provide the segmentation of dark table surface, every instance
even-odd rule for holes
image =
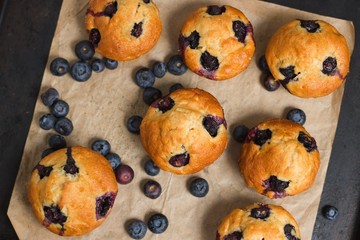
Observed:
[[[49,51],[61,6],[61,1],[57,0],[46,1],[40,0],[27,1],[23,0],[12,1],[0,0],[0,124],[0,239],[18,239],[7,215],[7,210],[22,155],[25,142],[32,118],[33,113]],[[360,158],[359,153],[360,137],[356,134],[360,133],[360,75],[360,54],[359,45],[355,42],[355,49],[352,55],[350,73],[347,79],[335,140],[317,217],[314,228],[313,239],[341,240],[352,239],[360,239]],[[271,2],[319,14],[353,21],[356,30],[360,29],[360,0],[339,1],[335,0],[324,0],[320,1],[306,0],[271,0]],[[321,216],[322,207],[329,204],[336,206],[339,210],[339,215],[334,221],[330,221]],[[360,39],[359,31],[356,31],[356,39]]]

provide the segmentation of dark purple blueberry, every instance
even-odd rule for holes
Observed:
[[[270,73],[264,77],[264,86],[267,91],[273,91],[277,90],[280,86],[280,82],[275,80],[273,76]]]
[[[50,88],[45,91],[45,92],[40,95],[41,99],[44,105],[49,107],[59,98],[59,94],[57,90],[54,88]]]
[[[174,100],[168,96],[167,96],[163,98],[158,100],[158,101],[153,102],[151,106],[157,108],[163,113],[164,113],[170,110],[175,104]]]
[[[285,68],[279,68],[280,73],[286,77],[282,80],[286,84],[291,80],[292,80],[299,74],[296,74],[294,70],[296,68],[293,66],[289,66]]]
[[[338,209],[336,207],[329,205],[327,205],[322,208],[322,213],[325,218],[329,220],[335,220],[336,216],[337,218],[338,213]]]
[[[117,1],[113,1],[115,2],[112,2],[106,5],[106,6],[103,12],[104,15],[109,17],[112,18],[112,17],[117,11]]]
[[[93,44],[96,47],[98,43],[99,43],[101,39],[101,35],[98,29],[94,28],[92,30],[91,28],[89,35],[89,39]]]
[[[44,150],[41,154],[41,159],[45,157],[51,153],[55,151],[56,150],[52,148],[48,148]]]
[[[163,62],[158,61],[156,62],[152,65],[152,69],[151,69],[153,74],[155,75],[153,76],[160,78],[164,77],[167,71],[167,67],[165,63]]]
[[[102,139],[97,139],[99,140],[96,140],[92,143],[91,148],[93,150],[104,156],[108,154],[110,152],[111,148],[111,147],[110,143],[106,140]]]
[[[51,114],[52,114],[56,117],[61,118],[59,117],[64,117],[68,114],[69,110],[69,106],[68,103],[62,100],[58,99],[51,105],[50,110]]]
[[[242,240],[243,238],[243,233],[240,231],[236,231],[232,232],[232,233],[225,236],[224,236],[222,240]]]
[[[297,140],[306,148],[307,152],[310,152],[318,149],[317,148],[316,142],[314,138],[301,131],[300,130]]]
[[[106,153],[105,157],[109,162],[110,163],[113,170],[114,170],[121,164],[121,160],[120,156],[116,153],[111,152],[107,154]]]
[[[259,206],[260,207],[251,209],[250,217],[257,218],[255,219],[260,219],[264,220],[270,216],[270,213],[271,209],[267,206],[269,205],[263,204],[259,204]]]
[[[333,76],[335,74],[337,67],[337,62],[336,58],[331,57],[327,57],[323,62],[323,69],[321,70],[322,72],[323,73],[329,76]]]
[[[91,77],[92,73],[91,65],[87,62],[83,61],[78,61],[72,65],[70,72],[73,79],[77,81],[82,82],[86,81]]]
[[[60,224],[63,228],[63,226],[67,219],[67,217],[61,210],[58,205],[53,205],[49,206],[43,206],[44,216],[45,214],[44,224],[45,226],[49,226],[51,223],[56,224]]]
[[[130,117],[129,118],[127,121],[127,128],[131,133],[138,134],[140,133],[140,126],[143,119],[142,117],[137,115],[134,115]]]
[[[235,20],[237,21],[233,21],[232,27],[234,32],[235,32],[235,36],[238,40],[239,41],[243,43],[245,42],[246,35],[247,33],[246,29],[247,29],[246,25],[241,21],[239,20]]]
[[[189,163],[190,159],[190,156],[188,152],[183,153],[179,154],[178,154],[171,157],[169,161],[170,164],[175,167],[181,167],[185,166]]]
[[[142,88],[146,88],[151,87],[154,85],[155,80],[155,76],[153,72],[148,68],[144,67],[136,71],[135,76],[135,81],[138,86]]]
[[[81,60],[85,60],[83,61],[89,60],[94,56],[95,52],[94,46],[93,45],[91,41],[87,40],[83,40],[79,42],[75,45],[75,53],[77,57]]]
[[[169,60],[167,63],[167,67],[168,71],[169,72],[174,75],[180,75],[184,74],[187,70],[187,66],[185,64],[181,55],[173,55]]]
[[[53,59],[50,64],[50,72],[55,76],[62,76],[66,74],[69,70],[70,69],[70,65],[68,61],[66,59],[59,57],[54,59]]]
[[[210,136],[215,137],[217,136],[218,130],[220,125],[224,123],[224,119],[223,118],[211,115],[208,115],[204,117],[202,123],[204,127],[210,135]]]
[[[139,220],[134,220],[132,221],[131,221],[127,228],[127,231],[130,237],[134,239],[141,239],[145,236],[147,231],[147,227],[145,223],[143,221]]]
[[[207,11],[206,12],[210,15],[220,15],[226,11],[226,7],[224,6],[211,5],[207,7]]]
[[[161,90],[158,89],[153,87],[147,87],[149,88],[145,88],[143,94],[143,99],[146,104],[150,106],[154,101],[162,97],[162,93]]]
[[[205,197],[208,194],[209,190],[209,185],[207,181],[205,179],[201,178],[197,178],[193,180],[192,180],[190,184],[190,192],[193,196],[201,198],[201,197]]]
[[[100,59],[94,59],[91,63],[91,68],[94,72],[98,73],[102,72],[105,68],[105,64],[104,61],[103,61]]]
[[[141,36],[139,35],[141,35],[143,31],[142,27],[143,23],[141,22],[137,23],[134,23],[133,29],[131,31],[131,35],[137,38]]]
[[[67,158],[66,163],[63,169],[67,173],[74,175],[78,173],[79,173],[79,169],[76,165],[75,161],[72,156],[72,151],[71,147],[68,147],[66,152]]]
[[[133,180],[134,176],[134,171],[129,165],[121,164],[120,165],[117,169],[116,167],[115,173],[117,181],[117,182],[124,185],[129,183]]]
[[[96,198],[96,210],[95,208],[96,214],[96,219],[98,220],[105,217],[110,209],[112,208],[116,197],[116,193],[112,192],[108,192],[103,195],[99,197]]]
[[[171,93],[179,89],[183,89],[185,87],[183,85],[179,83],[176,83],[172,85],[169,87],[169,93]]]
[[[317,20],[298,20],[300,21],[300,25],[301,27],[306,29],[307,31],[307,32],[311,33],[315,33],[320,27],[320,25],[315,21]]]
[[[48,141],[49,146],[53,149],[56,150],[64,148],[66,148],[67,144],[65,138],[63,136],[56,134],[52,134],[54,135],[51,135]]]
[[[180,36],[179,43],[182,49],[184,49],[188,46],[190,46],[191,49],[196,49],[199,45],[200,36],[198,32],[196,30],[192,32],[191,33],[188,37],[182,36]]]
[[[104,63],[106,68],[112,70],[117,68],[118,66],[118,61],[116,60],[111,59],[107,58],[104,58]]]
[[[290,224],[286,224],[284,227],[284,233],[287,239],[288,240],[301,240],[295,236],[293,235],[296,234],[295,228],[294,226]]]
[[[160,234],[166,231],[167,228],[169,223],[167,217],[164,215],[160,213],[159,213],[152,215],[149,219],[147,225],[150,231],[156,234]]]
[[[143,0],[143,2],[147,4],[150,3],[150,0]]]
[[[244,125],[239,125],[235,127],[233,131],[233,134],[232,134],[235,140],[236,141],[240,143],[244,143],[246,139],[247,135],[249,131],[249,128]]]
[[[269,179],[263,181],[262,186],[266,188],[267,189],[263,192],[266,193],[269,191],[271,191],[275,193],[275,198],[280,198],[285,196],[285,190],[289,185],[290,181],[284,181],[280,180],[275,176],[271,175]]]
[[[143,187],[143,189],[144,195],[152,199],[156,199],[157,198],[161,195],[162,191],[161,185],[156,181],[152,180],[147,180]]]
[[[153,160],[149,159],[145,162],[144,168],[145,172],[149,175],[151,176],[155,176],[159,174],[160,170],[160,168],[155,164]]]
[[[258,66],[263,73],[266,74],[270,73],[269,67],[267,63],[265,55],[263,55],[259,58],[258,62]]]
[[[290,120],[301,125],[305,125],[304,124],[306,120],[306,116],[304,111],[300,109],[294,108],[287,112],[286,119]]]
[[[260,147],[268,141],[272,137],[272,133],[270,129],[267,129],[261,130],[257,128],[255,128],[249,132],[249,137],[253,140],[255,144],[259,145]]]
[[[43,179],[44,177],[48,177],[53,169],[53,167],[51,166],[46,166],[38,164],[36,164],[38,165],[34,168],[37,169],[40,179]]]
[[[63,136],[67,136],[70,135],[73,130],[73,125],[70,119],[66,118],[67,117],[62,117],[57,120],[55,124],[54,129],[57,133],[63,135]]]
[[[208,51],[205,51],[205,52],[201,54],[200,60],[201,64],[205,70],[209,71],[213,71],[217,70],[219,66],[219,62],[217,58],[216,57],[211,55]]]
[[[48,130],[53,129],[57,121],[57,119],[54,115],[50,114],[45,114],[41,116],[39,120],[39,124],[40,128],[45,129],[43,130]]]

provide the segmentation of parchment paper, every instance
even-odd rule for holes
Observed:
[[[281,205],[293,214],[300,227],[302,239],[307,240],[311,237],[338,121],[344,86],[328,96],[315,99],[302,99],[289,94],[283,87],[274,92],[267,92],[262,86],[260,80],[260,72],[255,63],[263,53],[270,37],[279,26],[293,19],[321,19],[333,24],[346,38],[352,52],[354,44],[354,30],[351,22],[313,14],[260,1],[240,0],[218,1],[210,0],[155,1],[160,11],[163,24],[163,31],[160,39],[155,48],[137,60],[121,63],[117,69],[96,73],[86,82],[80,83],[71,79],[70,75],[59,77],[52,76],[49,70],[49,62],[58,55],[75,62],[74,46],[80,40],[87,38],[84,22],[87,1],[64,0],[49,56],[48,63],[43,76],[40,94],[50,87],[56,88],[60,94],[60,98],[68,102],[70,106],[69,118],[74,122],[74,132],[66,138],[69,145],[78,145],[89,146],[96,137],[106,139],[111,143],[113,151],[121,155],[123,163],[131,165],[135,171],[135,179],[128,185],[119,185],[119,192],[113,210],[104,224],[90,233],[73,239],[130,239],[124,228],[130,219],[140,219],[146,221],[152,213],[161,212],[169,218],[169,226],[165,233],[156,235],[148,231],[144,239],[215,239],[216,229],[222,218],[234,208],[243,207],[254,202],[261,202]],[[249,67],[244,72],[230,80],[218,82],[202,78],[189,71],[181,77],[168,74],[162,79],[157,79],[155,85],[166,94],[173,83],[180,82],[186,87],[197,87],[208,91],[217,97],[224,109],[228,125],[229,142],[226,152],[213,164],[195,175],[179,176],[163,171],[155,177],[149,177],[142,168],[147,156],[141,145],[139,136],[129,133],[126,127],[126,120],[133,114],[144,115],[148,108],[142,99],[142,90],[134,82],[134,73],[139,67],[150,66],[156,60],[163,61],[177,52],[177,40],[180,29],[185,19],[200,6],[210,4],[228,4],[242,10],[252,23],[255,31],[256,49],[255,55]],[[252,127],[268,118],[281,117],[292,107],[302,108],[308,116],[304,127],[316,138],[321,156],[321,165],[315,182],[309,190],[296,196],[288,197],[283,199],[271,200],[246,187],[238,169],[237,160],[241,146],[232,139],[231,133],[235,125],[242,124]],[[20,239],[63,239],[44,228],[35,218],[27,199],[27,183],[32,169],[40,159],[41,152],[48,147],[47,142],[48,136],[53,132],[40,129],[38,123],[40,116],[48,111],[38,97],[21,164],[8,210],[9,217]],[[204,198],[194,198],[187,189],[188,182],[195,176],[205,177],[210,185],[210,193]],[[162,185],[163,191],[161,196],[154,200],[145,197],[140,188],[145,179],[154,179]]]

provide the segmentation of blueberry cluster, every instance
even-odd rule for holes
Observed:
[[[280,82],[275,80],[271,73],[270,72],[268,65],[266,61],[265,55],[262,55],[258,61],[258,66],[262,72],[263,73],[261,78],[263,79],[263,83],[266,90],[270,91],[274,91],[278,89],[280,86]]]
[[[117,153],[113,152],[111,152],[111,147],[110,143],[106,140],[102,139],[99,139],[94,141],[91,145],[91,149],[97,152],[105,157],[109,162],[114,170],[117,181],[120,184],[127,184],[131,182],[133,180],[134,176],[134,172],[132,168],[128,165],[122,163],[121,158]]]
[[[118,61],[106,58],[100,59],[98,58],[94,58],[95,50],[94,46],[92,42],[87,40],[82,40],[75,45],[75,53],[78,59],[71,67],[69,61],[61,57],[58,57],[52,60],[50,64],[50,72],[55,76],[62,76],[69,72],[74,80],[81,82],[89,80],[93,72],[98,73],[104,71],[105,68],[112,70],[118,67]]]
[[[127,229],[129,236],[134,239],[141,239],[145,237],[148,228],[152,233],[159,234],[165,232],[168,227],[169,223],[169,222],[166,216],[160,213],[156,213],[151,216],[147,222],[147,226],[144,221],[136,219],[137,220],[133,220],[128,224]]]
[[[63,100],[59,99],[59,95],[58,91],[54,88],[50,88],[40,95],[42,101],[45,106],[49,107],[50,113],[47,113],[41,116],[39,120],[39,125],[42,129],[47,130],[54,129],[57,133],[61,135],[66,136],[70,135],[73,130],[73,125],[70,119],[66,117],[69,111],[69,107],[68,103]]]

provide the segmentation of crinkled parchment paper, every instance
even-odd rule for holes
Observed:
[[[90,233],[73,239],[130,239],[125,229],[126,223],[132,219],[140,219],[146,221],[152,213],[161,212],[169,218],[169,227],[165,233],[156,235],[148,231],[144,239],[215,239],[216,229],[222,218],[228,214],[233,208],[242,207],[254,202],[261,202],[281,205],[294,215],[300,226],[302,239],[307,240],[311,237],[334,139],[343,93],[344,86],[328,96],[315,99],[302,99],[289,94],[283,87],[275,92],[268,92],[263,88],[259,79],[261,74],[255,62],[263,55],[269,38],[279,26],[293,19],[321,19],[333,24],[346,38],[351,51],[354,45],[354,30],[351,22],[327,17],[259,1],[243,0],[216,1],[212,0],[155,1],[160,11],[163,27],[163,31],[157,45],[147,54],[136,60],[120,63],[117,69],[96,73],[86,82],[76,82],[68,75],[61,77],[53,77],[49,70],[49,63],[53,58],[60,56],[75,62],[74,46],[79,40],[88,39],[84,24],[87,1],[64,0],[42,82],[40,93],[53,86],[60,92],[60,98],[68,102],[70,106],[69,118],[74,122],[74,132],[66,138],[69,145],[78,145],[89,146],[96,137],[106,139],[111,143],[113,151],[121,155],[123,163],[131,165],[135,171],[134,181],[127,185],[119,185],[119,191],[114,207],[104,224]],[[168,73],[164,78],[156,80],[155,87],[160,88],[167,95],[169,85],[180,81],[185,87],[197,87],[208,91],[216,97],[223,107],[228,124],[229,144],[222,156],[212,165],[194,175],[180,176],[163,171],[155,177],[147,176],[142,167],[147,156],[141,145],[139,136],[129,133],[126,127],[126,120],[133,114],[144,115],[148,108],[142,99],[142,90],[134,82],[134,73],[138,68],[151,65],[156,60],[163,61],[168,59],[170,55],[177,53],[177,40],[180,29],[185,19],[200,6],[210,4],[228,4],[242,10],[252,23],[255,31],[256,49],[255,55],[250,65],[244,72],[230,80],[219,82],[204,79],[189,71],[182,76],[174,76]],[[241,146],[232,139],[231,132],[236,124],[243,124],[252,127],[268,118],[283,117],[286,111],[293,107],[302,108],[307,115],[306,129],[316,138],[321,156],[321,165],[315,182],[309,190],[296,196],[273,200],[268,199],[246,187],[238,169],[237,160]],[[35,218],[27,198],[27,183],[32,169],[40,159],[41,152],[47,147],[48,136],[54,132],[40,129],[38,123],[40,116],[49,111],[38,98],[19,170],[8,211],[12,223],[20,239],[64,239],[45,229]],[[195,176],[205,177],[210,185],[210,193],[204,198],[194,198],[187,189],[188,182]],[[145,197],[140,188],[145,179],[154,179],[162,185],[163,191],[161,196],[154,200]]]

